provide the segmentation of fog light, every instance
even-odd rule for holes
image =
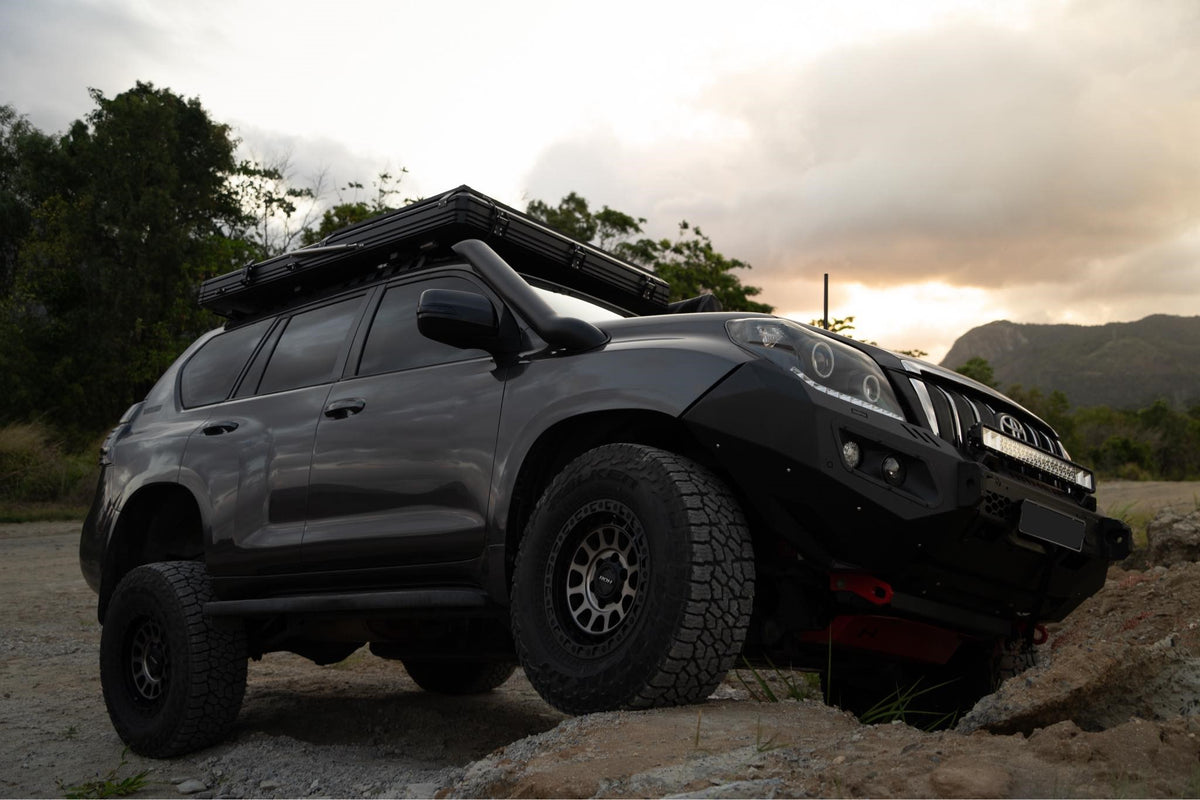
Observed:
[[[902,462],[894,456],[889,455],[882,460],[881,469],[881,473],[886,482],[894,486],[899,486],[904,482],[906,475],[906,471]]]
[[[861,450],[858,444],[853,441],[846,441],[842,447],[842,457],[845,464],[849,469],[856,469],[861,462]]]

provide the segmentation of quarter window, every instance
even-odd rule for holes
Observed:
[[[221,402],[227,398],[243,368],[256,349],[272,320],[266,319],[248,326],[237,328],[218,335],[207,341],[182,369],[180,389],[182,406],[189,408]]]

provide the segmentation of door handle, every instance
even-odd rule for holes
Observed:
[[[202,428],[203,435],[214,436],[235,431],[238,427],[238,423],[234,421],[221,421],[206,426]]]
[[[363,410],[365,406],[365,400],[358,398],[347,398],[333,401],[326,406],[324,410],[324,416],[333,419],[343,419],[357,414]]]

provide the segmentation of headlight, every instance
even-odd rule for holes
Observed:
[[[853,404],[902,420],[904,416],[893,390],[879,366],[865,354],[849,346],[786,320],[764,318],[732,320],[726,324],[728,334],[734,342],[776,363],[815,389]]]

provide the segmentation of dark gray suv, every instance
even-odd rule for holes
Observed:
[[[668,304],[667,286],[653,275],[463,187],[332,235],[326,242],[205,282],[199,300],[229,321],[195,342],[123,418],[102,447],[102,478],[80,542],[83,573],[100,598],[102,683],[114,727],[136,752],[163,757],[211,744],[232,728],[244,691],[247,659],[286,649],[323,664],[338,661],[365,644],[380,657],[400,660],[418,685],[439,693],[475,693],[498,687],[518,664],[549,703],[573,713],[703,701],[737,659],[822,670],[831,699],[853,709],[904,681],[934,676],[960,707],[991,689],[1000,655],[1033,641],[1040,622],[1060,619],[1102,585],[1108,562],[1129,552],[1129,529],[1095,513],[1092,473],[1070,461],[1052,428],[1004,396],[954,373],[782,318],[711,310],[711,298]]]

